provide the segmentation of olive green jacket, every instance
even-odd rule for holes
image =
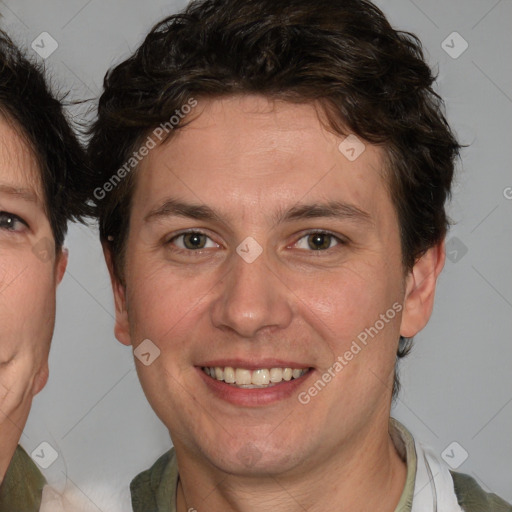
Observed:
[[[171,450],[159,458],[151,468],[135,477],[130,486],[132,498],[133,512],[176,512],[176,488],[178,480],[178,469],[174,449]],[[451,472],[454,483],[454,489],[460,506],[466,512],[512,512],[512,506],[494,494],[485,492],[472,477],[459,473]],[[417,463],[413,437],[403,426],[392,419],[393,424],[398,427],[399,435],[392,435],[397,450],[407,463],[407,473],[405,486],[395,512],[411,512],[414,495]]]
[[[8,470],[0,487],[0,512],[38,512],[40,508],[43,487],[46,485],[45,479],[34,463],[21,446],[18,446],[9,466]]]

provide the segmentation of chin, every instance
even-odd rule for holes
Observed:
[[[228,448],[219,452],[206,454],[211,463],[220,470],[226,473],[240,476],[263,477],[267,477],[292,471],[301,463],[297,459],[296,454],[283,452],[267,445],[264,449],[260,449],[254,442],[248,441],[239,447]],[[205,456],[204,450],[201,456]]]

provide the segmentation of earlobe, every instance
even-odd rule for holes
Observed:
[[[68,251],[66,248],[62,248],[60,252],[57,256],[55,277],[56,275],[56,285],[60,284],[64,276],[67,267],[68,261]]]
[[[432,313],[437,279],[444,265],[445,259],[445,245],[443,241],[426,251],[426,253],[418,259],[406,279],[406,285],[403,311],[400,332],[401,336],[408,337],[413,337],[425,327]]]
[[[49,374],[48,363],[45,363],[43,367],[37,373],[34,378],[32,389],[32,396],[37,395],[45,386],[49,378]]]
[[[126,288],[119,280],[115,272],[111,250],[105,242],[103,248],[105,259],[110,276],[114,296],[115,310],[115,322],[114,333],[118,341],[125,345],[131,345],[131,341],[128,318],[126,300]]]

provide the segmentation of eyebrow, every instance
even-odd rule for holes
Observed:
[[[354,205],[349,204],[339,201],[330,201],[326,203],[302,204],[298,204],[285,211],[280,211],[271,218],[275,225],[287,222],[316,218],[332,218],[352,221],[356,223],[363,224],[373,225],[374,223],[370,214]],[[205,205],[190,204],[173,199],[168,199],[164,203],[147,214],[144,219],[145,223],[161,218],[176,216],[208,221],[224,222],[221,216],[211,208]]]
[[[185,217],[200,220],[221,221],[220,217],[214,210],[207,206],[203,205],[198,205],[186,203],[173,199],[168,199],[160,206],[150,212],[145,216],[144,221],[147,222],[160,218],[174,216]]]
[[[0,194],[12,196],[19,198],[28,202],[38,203],[38,198],[33,189],[16,187],[8,185],[2,184],[0,182]]]
[[[284,222],[314,218],[331,218],[348,220],[363,224],[374,224],[371,215],[365,211],[353,205],[339,201],[330,201],[326,203],[304,204],[299,204],[294,206],[285,212],[278,213],[274,218],[274,222],[277,224]]]

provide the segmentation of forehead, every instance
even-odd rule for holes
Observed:
[[[146,203],[151,203],[171,193],[180,198],[192,199],[197,203],[215,204],[236,215],[257,210],[271,212],[304,198],[313,201],[343,200],[377,211],[380,205],[374,199],[390,203],[384,180],[384,153],[382,149],[359,141],[356,150],[364,149],[356,159],[348,159],[343,145],[346,135],[338,135],[327,129],[328,124],[320,108],[313,104],[298,104],[272,100],[259,96],[236,96],[219,99],[201,101],[187,121],[186,126],[180,129],[165,143],[152,150],[143,162],[138,172],[136,197]]]
[[[40,169],[35,156],[27,141],[18,128],[11,120],[0,115],[0,185],[2,188],[0,192],[10,190],[13,192],[19,191],[21,195],[32,195],[35,202],[43,204],[42,182]]]
[[[207,157],[216,156],[208,162],[213,166],[225,167],[227,163],[234,167],[240,163],[238,171],[252,175],[258,166],[275,168],[285,158],[290,165],[301,162],[316,162],[320,165],[339,152],[338,144],[346,136],[333,133],[328,127],[328,123],[323,109],[316,103],[291,103],[256,95],[241,95],[217,99],[200,101],[194,112],[186,120],[186,126],[178,130],[174,136],[166,143],[173,146],[171,151],[181,158],[186,158],[192,165],[196,162],[203,166]],[[190,152],[189,148],[201,146],[201,151]],[[318,162],[319,152],[327,157]],[[158,155],[157,150],[153,156]]]

